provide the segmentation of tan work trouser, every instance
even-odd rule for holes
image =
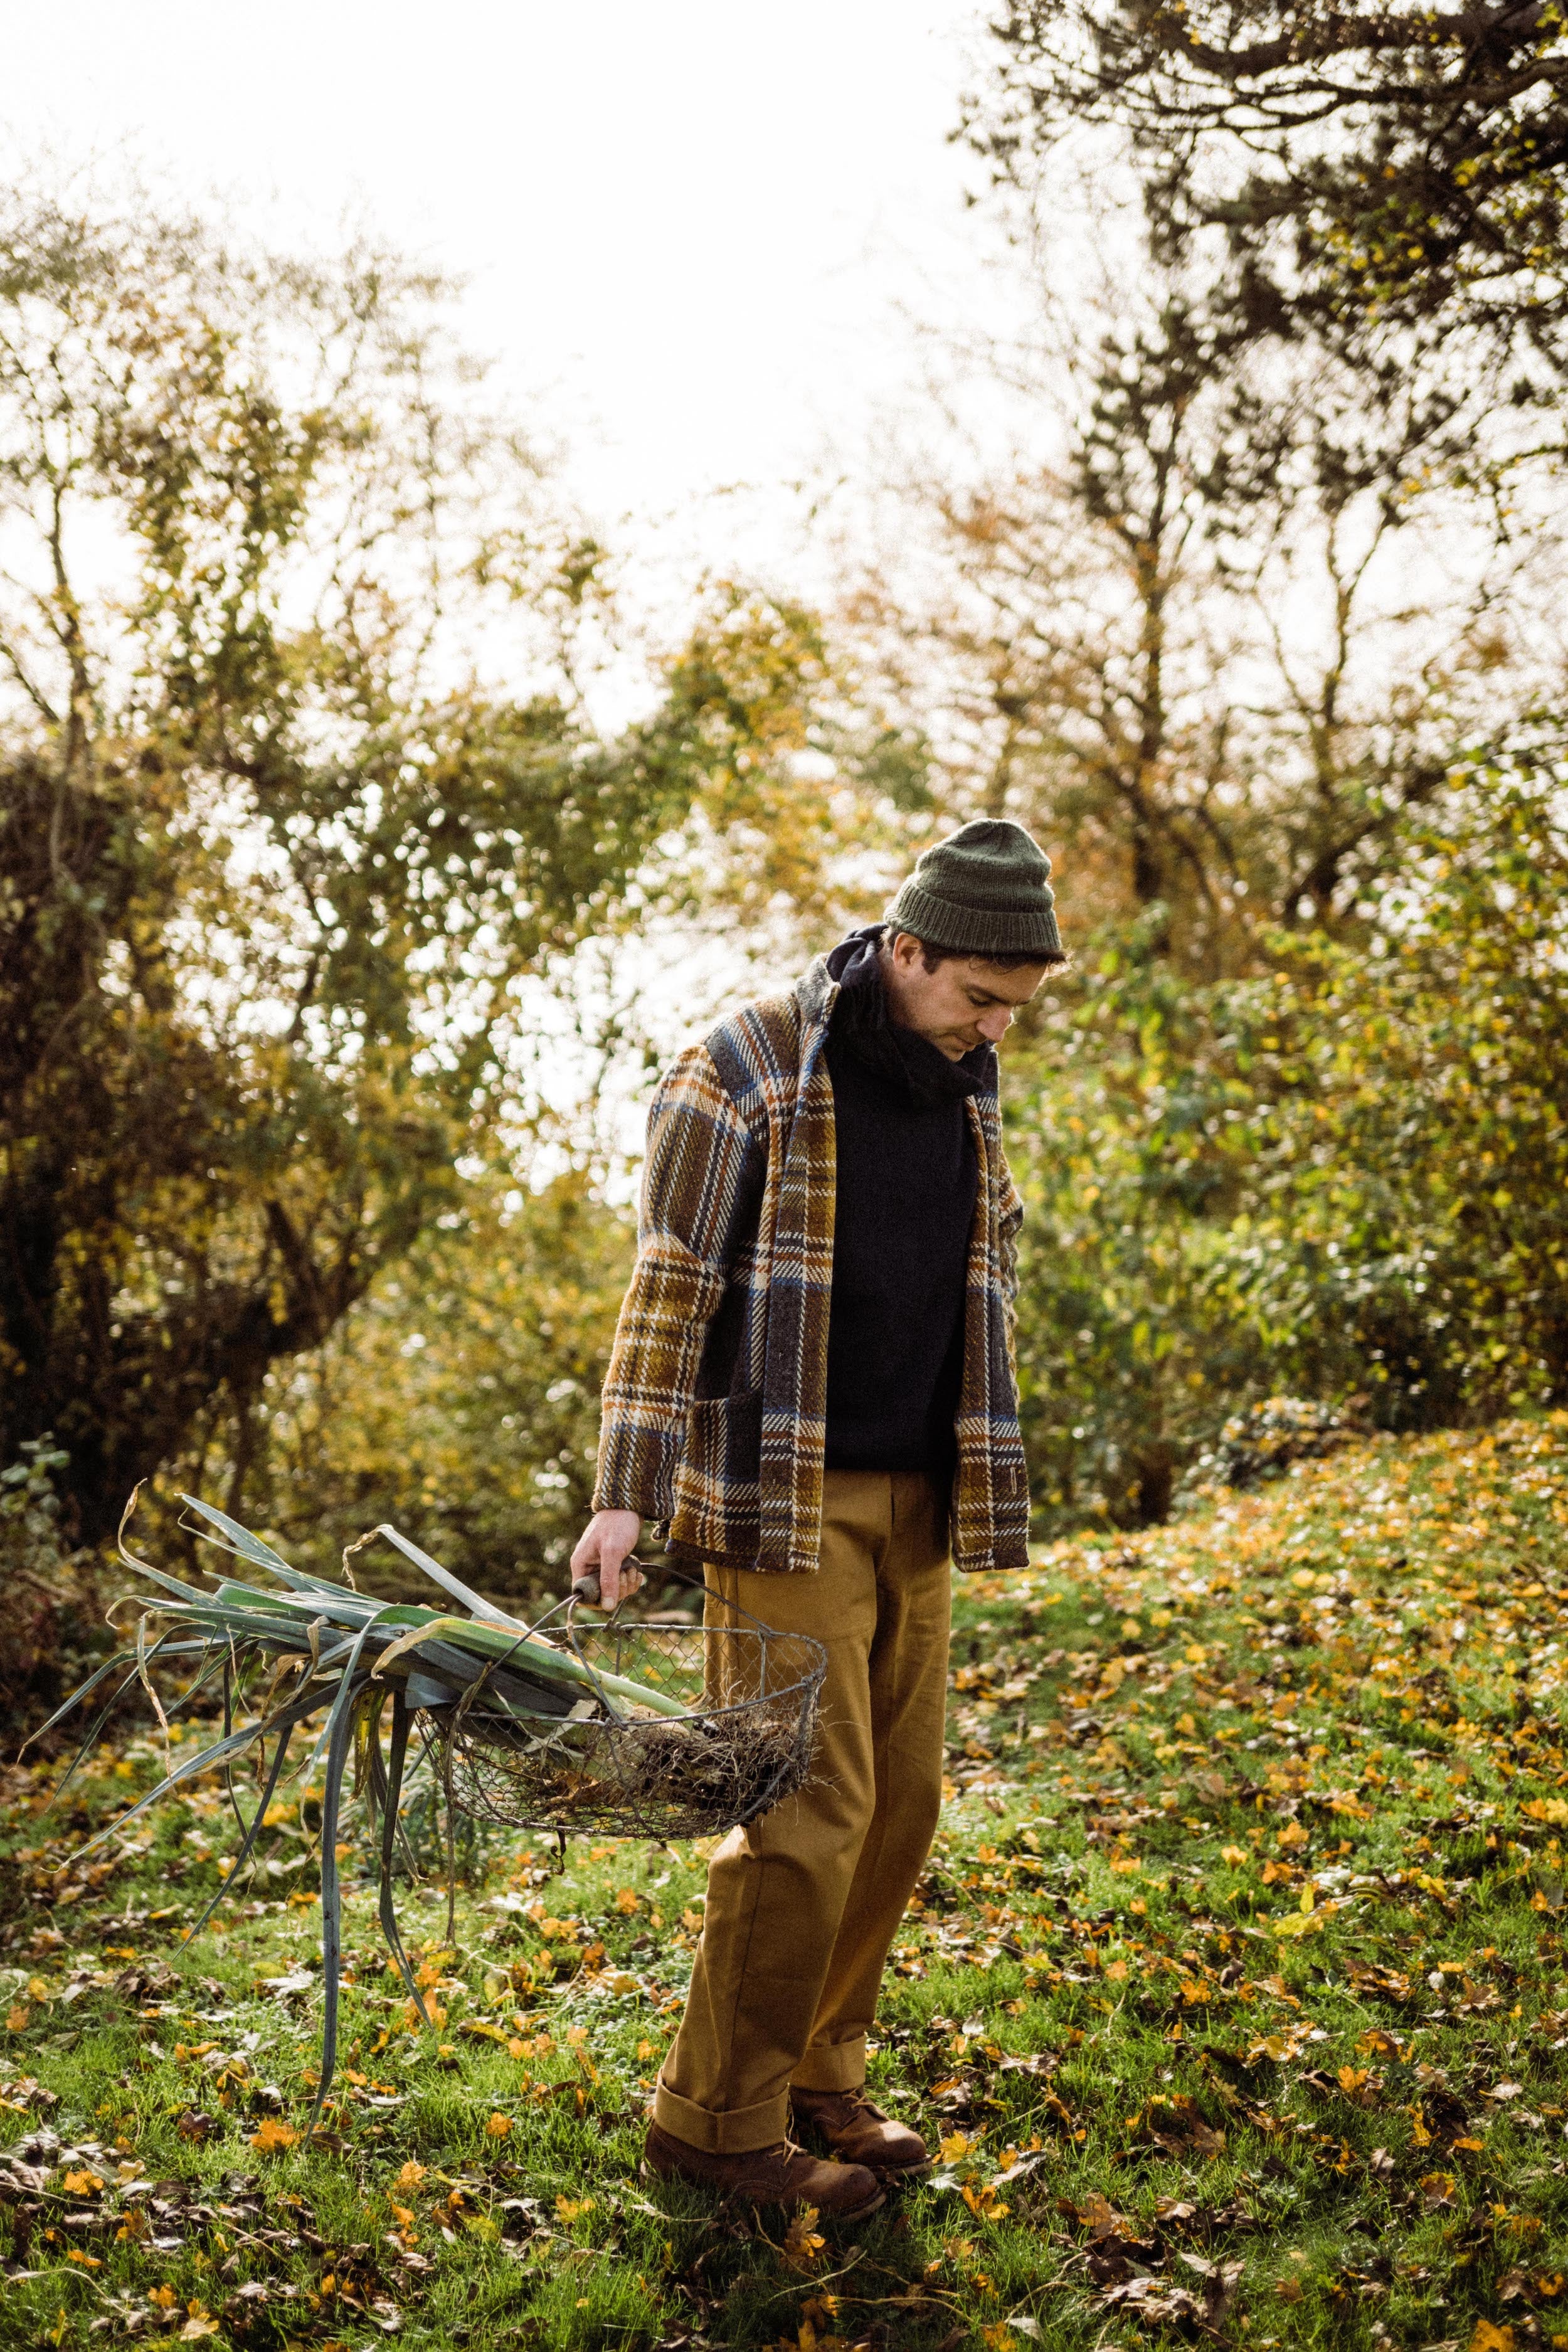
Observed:
[[[658,2084],[653,2112],[659,2126],[688,2144],[721,2155],[768,2146],[786,2137],[789,2084],[815,2090],[853,2089],[865,2080],[866,2042],[889,1946],[929,1851],[940,1811],[950,1609],[946,1494],[922,1474],[826,1473],[819,1571],[814,1575],[762,1574],[709,1566],[706,1622],[725,1623],[724,1603],[733,1601],[777,1630],[807,1633],[825,1643],[828,1658],[812,1776],[804,1790],[748,1827],[730,1832],[710,1860],[705,1920],[684,2018]]]

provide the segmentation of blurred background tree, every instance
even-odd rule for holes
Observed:
[[[225,1431],[221,1488],[238,1507],[264,1450],[267,1385],[276,1368],[324,1343],[375,1282],[434,1229],[494,1231],[472,1181],[521,1142],[519,987],[626,919],[690,898],[698,831],[710,873],[808,895],[813,795],[792,764],[810,745],[824,656],[808,615],[720,592],[637,723],[610,737],[595,726],[584,679],[610,621],[605,551],[554,506],[527,439],[482,411],[474,371],[444,335],[441,287],[369,248],[319,266],[236,248],[202,223],[80,211],[17,196],[0,226],[0,659],[11,685],[0,761],[0,1437],[5,1455],[51,1432],[80,1541],[110,1535],[134,1480]],[[788,803],[789,831],[758,861],[771,790]]]
[[[1320,354],[1310,366],[1264,365],[1196,262],[1162,263],[1135,213],[1090,285],[1065,306],[1045,301],[1038,346],[994,360],[1037,383],[1037,423],[1049,424],[1054,452],[960,473],[911,459],[886,483],[889,556],[863,566],[847,592],[844,620],[864,674],[926,748],[930,784],[945,814],[1010,814],[1037,829],[1070,864],[1079,914],[1131,921],[1196,977],[1248,968],[1262,924],[1347,930],[1364,885],[1397,858],[1402,823],[1441,786],[1456,746],[1531,701],[1560,653],[1531,621],[1537,538],[1495,529],[1489,517],[1426,475],[1433,420],[1414,397],[1401,417],[1401,481],[1384,478],[1385,441],[1368,448],[1355,376]]]
[[[1169,253],[1214,233],[1224,257],[1215,275],[1237,332],[1330,349],[1356,370],[1369,416],[1388,402],[1396,413],[1413,379],[1446,425],[1446,457],[1470,479],[1542,443],[1558,450],[1568,315],[1563,230],[1568,149],[1568,34],[1555,7],[1505,5],[1341,8],[1322,4],[1236,5],[1234,0],[1016,0],[992,22],[987,72],[965,105],[965,131],[1003,186],[1028,188],[1046,157],[1098,122],[1127,141],[1157,243]]]

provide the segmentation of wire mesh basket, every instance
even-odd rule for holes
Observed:
[[[472,1817],[516,1828],[665,1840],[714,1832],[752,1822],[801,1788],[809,1775],[826,1650],[808,1636],[773,1630],[735,1603],[721,1604],[710,1595],[702,1623],[621,1619],[584,1622],[574,1601],[565,1604],[565,1633],[592,1690],[559,1724],[526,1723],[487,1702],[482,1684],[455,1707],[444,1730],[444,1772],[451,1802]],[[607,1685],[610,1678],[630,1680],[664,1703],[660,1711],[628,1705]]]

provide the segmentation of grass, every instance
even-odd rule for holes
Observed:
[[[816,2347],[1130,2347],[1163,2336],[1266,2346],[1568,2347],[1568,2012],[1562,1605],[1568,1584],[1568,1414],[1472,1436],[1366,1444],[1148,1534],[1053,1547],[1026,1576],[968,1581],[959,1596],[948,1816],[889,1974],[872,2081],[888,2105],[941,2142],[940,2170],[852,2233],[725,2214],[637,2177],[645,2100],[675,2023],[700,1916],[701,1853],[607,1844],[574,1852],[561,1875],[542,1845],[470,1850],[451,1944],[434,1886],[400,1898],[436,2032],[424,2032],[377,1946],[371,1858],[346,1838],[348,1968],[341,2074],[318,2139],[306,2136],[321,1979],[312,1798],[294,1788],[277,1813],[264,1875],[237,1892],[226,1931],[180,1947],[235,1831],[220,1788],[197,1786],[79,1873],[79,1845],[163,1769],[161,1741],[137,1739],[44,1811],[55,1767],[12,1772],[5,1790],[0,2054],[1,2347],[78,2346],[136,2336],[226,2346]]]

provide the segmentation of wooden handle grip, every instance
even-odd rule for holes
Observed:
[[[599,1571],[595,1569],[574,1580],[572,1588],[572,1597],[585,1605],[596,1607],[602,1606]],[[627,1570],[635,1571],[639,1582],[647,1576],[644,1565],[634,1554],[628,1554],[620,1565],[623,1576]]]

